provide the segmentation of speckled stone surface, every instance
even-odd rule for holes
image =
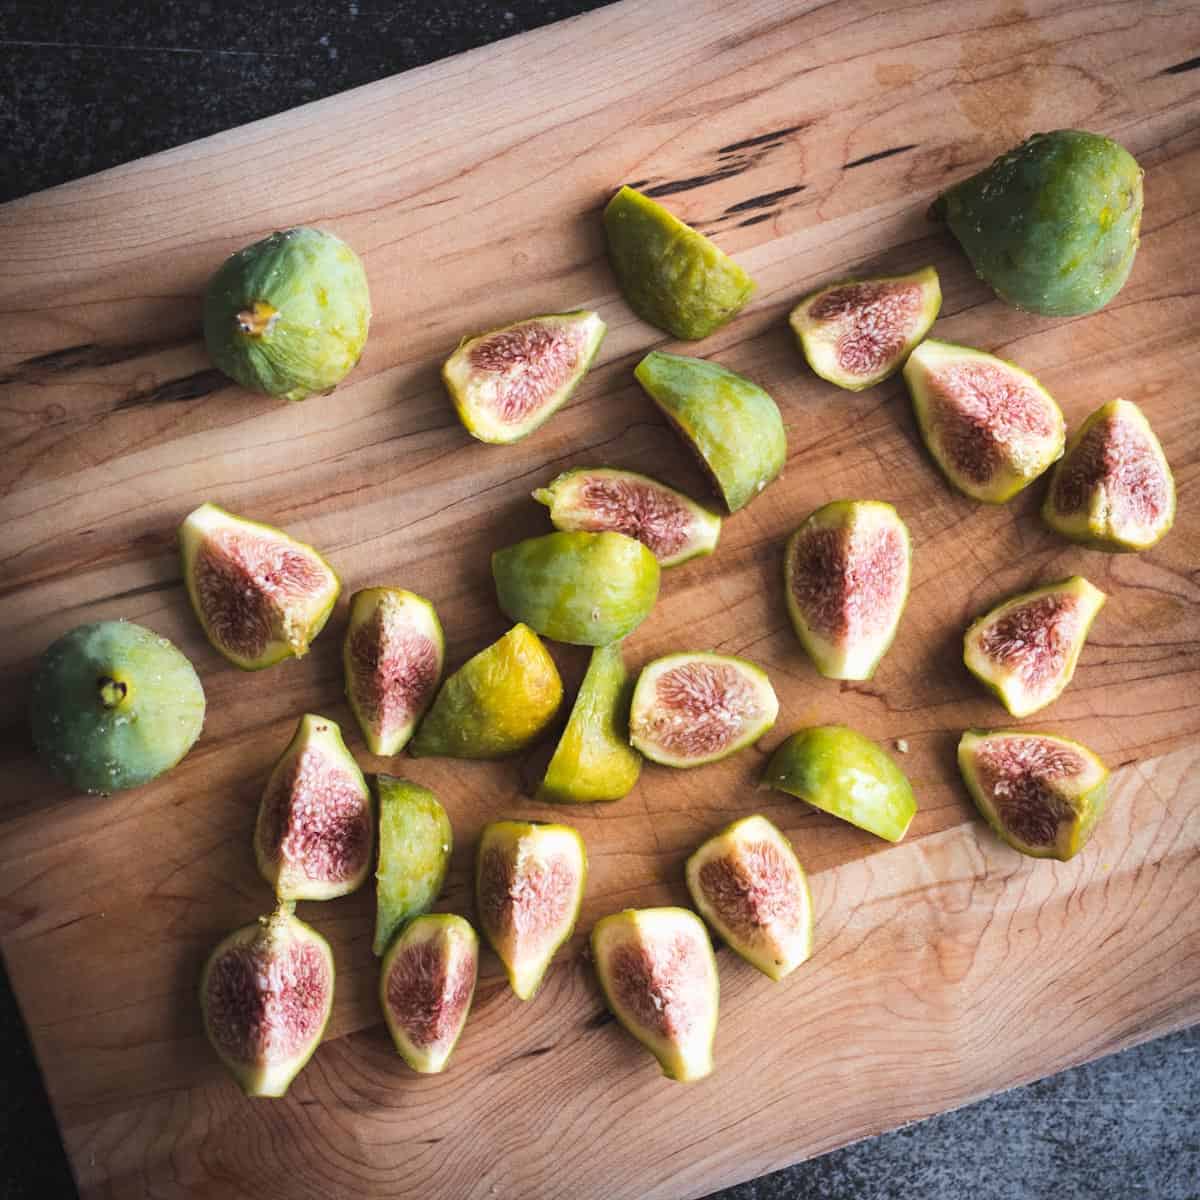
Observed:
[[[295,106],[483,43],[601,6],[584,0],[413,3],[405,0],[236,4],[215,0],[103,3],[8,0],[0,6],[0,195],[6,200]],[[713,1195],[725,1200],[1081,1200],[1140,1197],[1156,1200],[1200,1200],[1200,1026]],[[48,1200],[74,1195],[71,1177],[6,975],[0,982],[0,1197],[10,1200]]]

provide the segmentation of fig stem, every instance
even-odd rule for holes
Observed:
[[[128,691],[127,686],[124,682],[118,681],[106,676],[101,676],[97,681],[101,703],[107,708],[114,708],[124,701]]]
[[[270,332],[279,316],[278,309],[262,301],[255,301],[250,308],[241,310],[234,315],[235,328],[241,333],[253,337],[262,337]]]

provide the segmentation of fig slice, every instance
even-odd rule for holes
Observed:
[[[204,966],[200,984],[200,1004],[205,1033],[220,1059],[248,1096],[280,1097],[310,1058],[324,1034],[332,1009],[335,976],[333,955],[327,942],[318,932],[292,915],[292,904],[281,904],[273,913],[231,933],[212,951]]]
[[[518,752],[537,738],[552,721],[562,700],[562,684],[556,666],[537,635],[524,624],[517,624],[498,640],[471,658],[446,680],[408,747],[413,756],[439,755],[471,759],[499,758]]]
[[[318,552],[278,529],[231,514],[212,503],[205,503],[188,515],[180,529],[183,574],[191,604],[211,645],[232,663],[245,670],[263,669],[290,657],[302,657],[326,623],[342,587],[335,572]]]
[[[778,713],[778,700],[766,673],[755,664],[739,658],[702,652],[680,652],[654,660],[641,671],[633,695],[630,718],[630,741],[646,757],[659,764],[676,767],[692,767],[717,761],[756,741],[773,726]]]
[[[896,372],[933,326],[942,300],[937,270],[930,266],[909,274],[846,280],[826,286],[804,297],[790,314],[789,322],[810,367],[817,375],[844,389],[860,391],[880,383]]]
[[[920,432],[928,450],[950,483],[967,496],[988,503],[1004,503],[1028,485],[1063,454],[1064,420],[1058,405],[1032,375],[1011,363],[981,351],[927,338],[911,353],[903,369]]]
[[[1034,857],[1068,860],[1084,846],[1107,802],[1108,769],[1093,752],[1081,744],[1062,737],[1023,730],[969,730],[963,733],[958,749],[959,769],[973,800],[995,833],[1012,848]]]
[[[262,877],[273,886],[280,901],[323,900],[351,893],[363,883],[369,871],[374,841],[374,820],[370,793],[360,769],[344,744],[338,725],[324,716],[304,714],[291,741],[271,772],[260,804],[254,836],[255,857]]]
[[[474,993],[477,977],[479,950],[476,932],[464,918],[451,914],[429,914],[416,917],[405,927],[386,954],[381,967],[380,999],[388,1029],[399,1054],[414,1071],[431,1075],[443,1071],[465,1025]]]
[[[533,317],[462,340],[443,366],[442,376],[462,424],[473,437],[488,444],[508,444],[518,441],[537,429],[565,404],[590,367],[606,332],[606,324],[595,311],[575,311]]]
[[[677,907],[629,909],[601,918],[591,933],[591,955],[609,1009],[627,1031],[653,1053],[666,1077],[683,1082],[697,1081],[711,1073],[719,1003],[719,980],[715,956],[704,923],[691,911]]]
[[[347,697],[371,754],[391,757],[401,752],[433,698],[442,674],[444,655],[444,635],[435,610],[427,600],[411,592],[398,588],[376,587],[356,592],[351,599],[349,623],[343,646],[343,664]]]
[[[731,513],[744,507],[781,473],[787,457],[787,441],[780,411],[769,394],[751,381],[712,362],[653,350],[640,361],[634,371],[639,383],[700,460]]]
[[[789,841],[773,823],[761,815],[753,815],[734,822],[702,844],[686,862],[686,882],[694,904],[710,925],[734,951],[773,980],[781,980],[807,959],[811,953],[813,914],[807,879]]]
[[[907,601],[911,566],[911,545],[907,527],[892,505],[878,501],[834,501],[813,512],[790,537],[785,551],[784,574],[786,602],[795,632],[820,673],[827,678],[853,680],[869,679],[892,642]]]
[[[481,833],[476,866],[476,902],[482,932],[505,967],[512,990],[520,1000],[530,1000],[536,993],[555,953],[573,932],[581,906],[588,868],[584,843],[577,831],[567,825],[507,820],[487,824]]]
[[[533,498],[549,507],[551,520],[557,529],[568,531],[613,531],[637,539],[650,549],[663,568],[713,553],[720,534],[721,518],[681,493],[649,477],[634,472],[607,468],[578,468],[560,474],[546,487],[533,491]]]
[[[443,807],[432,791],[403,779],[381,774],[375,780],[379,801],[379,849],[376,875],[377,889],[376,921],[373,949],[376,956],[384,953],[398,931],[407,921],[430,910],[442,890],[453,844],[451,823]]]
[[[1155,545],[1170,530],[1175,514],[1175,482],[1161,446],[1142,411],[1135,404],[1120,399],[1108,402],[1093,412],[1070,440],[1064,457],[1054,469],[1042,511],[1043,518],[1053,530],[1068,538],[1102,550],[1121,552],[1141,551]]]
[[[964,662],[968,669],[997,695],[1012,716],[1025,717],[1053,703],[1070,682],[1091,625],[1107,596],[1080,575],[1011,597],[971,623],[964,637]]]
[[[917,805],[910,783],[891,757],[877,744],[856,731],[841,725],[806,728],[793,734],[776,749],[764,773],[764,784],[795,796],[817,808],[893,843],[902,840],[915,814]]]

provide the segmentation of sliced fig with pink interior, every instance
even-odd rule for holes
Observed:
[[[963,734],[958,747],[958,760],[962,777],[976,805],[998,836],[1016,851],[1035,857],[1068,860],[1085,845],[1107,802],[1108,770],[1098,756],[1080,743],[1053,735],[1023,730],[968,730]]]
[[[272,771],[260,804],[254,837],[256,861],[265,880],[272,885],[281,901],[329,899],[355,891],[368,876],[374,841],[374,823],[370,791],[357,764],[345,746],[338,725],[324,716],[306,714],[301,718],[293,738]]]
[[[567,825],[503,820],[485,825],[479,844],[476,867],[476,902],[480,924],[484,935],[504,965],[514,993],[522,1000],[533,998],[555,953],[573,932],[582,901],[587,871],[586,851],[579,833]]]
[[[981,351],[927,338],[912,352],[902,370],[925,445],[951,484],[971,498],[990,503],[1002,503],[1012,498],[1063,455],[1065,421],[1057,404],[1032,375],[1011,363]]]
[[[281,904],[274,912],[228,935],[212,952],[204,965],[200,986],[200,1004],[205,1033],[219,1057],[248,1096],[281,1097],[318,1046],[332,1011],[335,972],[332,952],[324,937],[292,914],[292,904]]]
[[[1093,620],[1108,597],[1080,575],[1069,579],[1014,596],[973,621],[964,637],[964,662],[968,669],[997,695],[1011,715],[1023,718],[1053,703],[1070,682]]]
[[[719,981],[715,957],[704,923],[691,911],[676,907],[628,909],[598,920],[591,934],[592,959],[609,1008],[624,1028],[656,1056],[665,1076],[686,1083],[708,1076],[713,1068],[713,1049],[719,1008]]]
[[[575,311],[533,317],[463,340],[443,366],[442,376],[462,423],[470,434],[482,442],[504,444],[516,442],[535,430],[564,405],[589,368],[605,334],[606,325],[595,311]]]
[[[211,645],[231,662],[244,670],[262,670],[288,657],[302,657],[325,624],[340,593],[340,581],[325,559],[314,549],[274,527],[239,517],[207,502],[188,515],[179,531],[184,579],[193,608]]]
[[[1176,500],[1173,476],[1160,444],[1143,413],[1135,404],[1119,399],[1106,403],[1092,413],[1069,442],[1065,455],[1054,470],[1042,512],[1045,523],[1063,536],[1097,549],[1116,552],[1135,552],[1154,546],[1169,530],[1174,521]]]
[[[809,294],[792,310],[789,321],[807,361],[816,374],[844,389],[859,391],[884,381],[898,370],[935,321],[942,299],[937,271],[931,265],[910,274],[841,281]]]

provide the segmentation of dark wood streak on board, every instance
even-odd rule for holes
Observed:
[[[737,223],[738,228],[748,227],[771,220],[777,214],[773,212],[769,212],[756,215]]]
[[[1173,75],[1182,74],[1200,68],[1200,55],[1173,65],[1166,68],[1159,73],[1163,75]]]
[[[718,155],[724,156],[748,149],[772,143],[778,143],[792,134],[802,131],[808,127],[808,122],[791,126],[729,144],[721,147],[717,151]]]
[[[760,208],[772,206],[781,200],[804,191],[806,185],[798,185],[763,194],[733,204],[725,209],[725,215],[732,215]]]
[[[0,386],[15,383],[34,383],[49,377],[85,368],[101,368],[133,360],[149,354],[189,344],[194,339],[189,337],[160,342],[117,344],[84,343],[49,352],[19,361],[8,371],[0,375]]]
[[[861,157],[846,163],[843,169],[850,169],[901,154],[916,148],[916,144],[907,144],[891,148]]]
[[[201,398],[213,394],[231,382],[219,369],[211,368],[159,384],[151,388],[131,391],[116,404],[115,409],[121,410],[154,404]]]
[[[747,161],[716,170],[706,174],[669,182],[645,189],[645,194],[650,197],[661,197],[699,188],[738,175],[747,169],[752,163]]]

